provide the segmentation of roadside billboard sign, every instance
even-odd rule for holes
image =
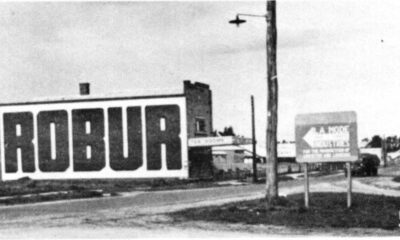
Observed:
[[[346,112],[334,112],[326,113],[300,114],[296,116],[295,123],[296,151],[296,162],[306,162],[310,163],[314,162],[344,162],[355,161],[358,159],[357,132],[357,124],[356,113],[352,111]]]
[[[102,99],[49,102],[42,102],[4,105],[0,106],[0,146],[1,180],[11,180],[27,177],[34,179],[120,178],[147,178],[164,177],[187,178],[188,174],[186,103],[184,97],[170,97],[166,98],[133,99]]]
[[[358,152],[357,125],[357,119],[355,111],[349,111],[345,112],[334,112],[324,113],[302,114],[296,116],[295,121],[296,155],[296,161],[305,165],[304,168],[305,206],[309,208],[309,190],[308,163],[333,162],[346,162],[348,187],[347,190],[347,208],[351,207],[351,191],[352,187],[351,172],[351,162],[358,160],[359,150]]]
[[[278,143],[277,148],[277,152],[278,158],[295,158],[296,156],[296,148],[295,143]]]

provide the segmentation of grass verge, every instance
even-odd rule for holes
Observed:
[[[11,198],[0,199],[0,204],[5,205],[12,205],[17,204],[30,203],[50,201],[61,200],[86,198],[101,197],[103,196],[102,192],[96,191],[66,191],[62,192],[57,192],[50,194],[38,194],[22,195],[18,195]]]
[[[23,178],[15,181],[0,182],[0,196],[14,196],[28,194],[33,194],[60,191],[70,191],[81,192],[90,191],[94,189],[100,189],[105,193],[114,193],[119,192],[149,190],[147,191],[156,190],[183,189],[217,186],[217,184],[210,180],[191,180],[169,179],[93,179],[71,180],[34,180],[27,178]]]
[[[279,182],[289,181],[294,180],[294,178],[290,176],[284,175],[278,175],[278,178]],[[258,177],[256,184],[265,184],[266,180],[266,178],[264,177]],[[250,179],[251,180],[252,180],[251,176]],[[253,181],[249,181],[247,182],[251,182]]]
[[[349,210],[346,206],[346,193],[310,193],[310,209],[304,208],[304,198],[303,194],[290,195],[286,198],[280,199],[279,203],[272,207],[267,207],[265,200],[263,199],[226,204],[227,205],[183,210],[169,214],[177,221],[197,220],[225,222],[234,223],[275,225],[306,228],[322,228],[326,227],[341,228],[355,227],[360,228],[369,228],[398,229],[399,223],[400,198],[375,195],[370,195],[354,193],[352,196],[353,204]]]
[[[91,179],[69,180],[33,180],[29,178],[23,178],[13,181],[0,182],[0,204],[12,204],[47,201],[53,200],[81,198],[100,197],[103,193],[113,196],[119,195],[119,192],[140,191],[173,190],[174,189],[188,189],[212,187],[219,187],[229,185],[229,183],[223,184],[211,180],[177,179]],[[280,181],[285,181],[292,180],[292,177],[279,176]],[[100,190],[100,193],[92,190]]]
[[[163,179],[92,179],[70,180],[33,180],[29,178],[22,178],[15,181],[0,182],[0,205],[5,205],[38,202],[59,200],[64,199],[74,199],[83,198],[100,197],[106,194],[113,196],[118,195],[119,192],[136,191],[141,191],[145,190],[149,191],[156,190],[179,189],[196,188],[216,186],[215,183],[209,180],[197,180]]]

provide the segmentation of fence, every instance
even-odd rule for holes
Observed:
[[[232,179],[243,180],[249,177],[251,177],[253,173],[252,164],[246,163],[226,163],[222,164],[214,164],[214,180],[225,180]],[[280,162],[282,163],[278,163],[278,174],[282,175],[290,173],[299,173],[303,171],[302,164],[296,163]],[[257,174],[258,178],[266,178],[266,163],[257,163]],[[309,164],[309,171],[316,171],[321,170],[320,164]]]

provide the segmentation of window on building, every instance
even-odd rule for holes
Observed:
[[[196,118],[196,133],[206,133],[206,126],[205,119],[203,118]]]

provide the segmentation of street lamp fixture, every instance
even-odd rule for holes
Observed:
[[[236,14],[236,19],[232,20],[229,21],[230,24],[236,24],[237,27],[239,27],[239,25],[246,22],[246,20],[240,19],[238,14],[237,16]]]

